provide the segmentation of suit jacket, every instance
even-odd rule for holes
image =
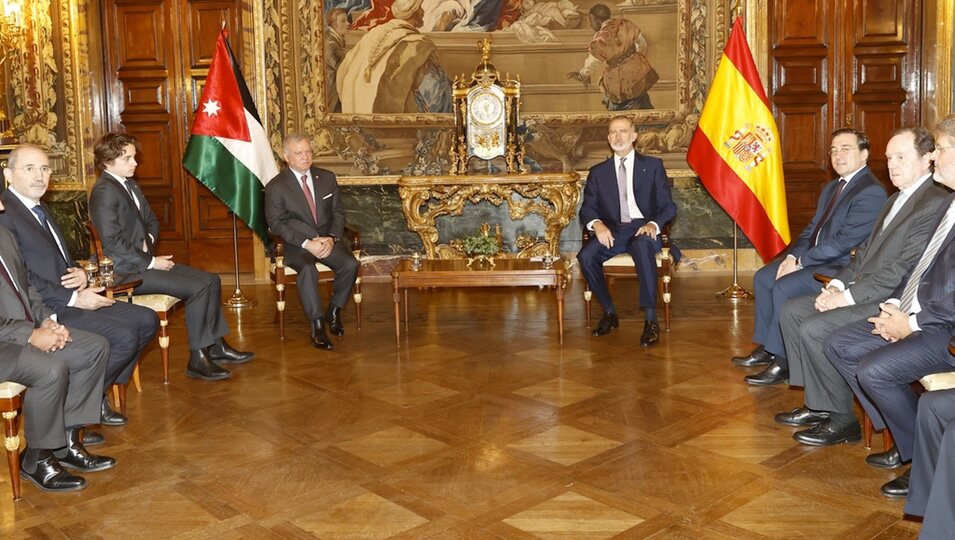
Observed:
[[[646,220],[656,222],[661,229],[676,217],[676,206],[673,202],[669,183],[661,160],[635,152],[635,160],[633,170],[633,190],[637,205]],[[591,220],[599,219],[609,228],[613,230],[619,227],[621,223],[619,195],[614,159],[612,157],[590,168],[584,191],[584,195],[579,214],[581,222],[585,227]]]
[[[27,208],[20,199],[8,189],[2,193],[0,197],[6,210],[0,214],[0,224],[11,232],[16,240],[22,258],[26,264],[28,281],[38,292],[46,305],[58,314],[62,314],[71,298],[74,291],[63,286],[60,280],[69,267],[77,266],[73,259],[66,260],[54,240],[35,218],[32,210]],[[66,238],[51,215],[49,208],[42,201],[40,204],[47,216],[47,221],[66,249]]]
[[[937,218],[937,210],[949,192],[928,178],[905,202],[888,225],[882,230],[884,220],[901,193],[897,192],[884,204],[869,237],[859,249],[849,265],[837,274],[836,279],[841,280],[846,287],[851,289],[853,300],[858,304],[882,301],[888,297],[917,262],[928,241]]]
[[[887,198],[885,190],[868,167],[863,167],[851,180],[838,199],[827,221],[821,227],[816,244],[811,246],[811,237],[838,185],[838,179],[833,180],[824,187],[818,201],[815,215],[786,253],[800,259],[803,266],[844,266],[849,263],[851,250],[859,245],[870,235],[880,210]]]
[[[267,184],[265,190],[265,214],[270,230],[286,242],[286,253],[290,256],[300,256],[304,251],[301,247],[305,240],[320,236],[333,236],[337,239],[341,239],[344,233],[345,215],[340,201],[339,190],[335,174],[330,171],[315,167],[310,167],[312,193],[315,200],[317,221],[313,218],[299,180],[291,169],[285,167]]]
[[[12,234],[6,229],[0,226],[0,253],[9,271],[11,279],[15,282],[19,292],[9,286],[5,280],[0,277],[0,341],[26,346],[33,331],[44,320],[50,317],[54,312],[44,305],[40,296],[27,280],[27,271],[18,250],[16,241]],[[23,314],[23,305],[17,297],[18,295],[28,307],[34,322],[27,321]]]
[[[939,331],[951,333],[952,329],[955,324],[955,270],[955,227],[953,227],[946,236],[935,257],[921,277],[917,293],[917,297],[921,310],[916,316],[917,323],[922,330],[933,332]],[[955,200],[955,193],[944,199],[937,213],[937,218],[933,224],[931,237],[948,208]],[[899,299],[909,278],[907,274],[892,296]],[[926,245],[922,246],[919,256],[924,252]]]
[[[140,203],[141,211],[137,206],[123,185],[111,175],[104,172],[96,182],[90,193],[89,209],[90,216],[102,242],[104,253],[113,259],[115,272],[125,274],[141,274],[147,269],[153,258],[153,249],[159,235],[159,221],[149,206],[148,201],[136,182],[131,179],[127,179],[134,195]],[[144,241],[148,249],[143,250]]]

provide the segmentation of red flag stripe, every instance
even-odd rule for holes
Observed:
[[[761,203],[752,192],[726,163],[713,147],[711,142],[701,130],[697,130],[691,143],[688,157],[701,179],[706,178],[704,184],[716,201],[742,229],[759,253],[769,253],[776,254],[785,249],[786,244],[780,236]]]
[[[771,110],[770,105],[764,90],[750,50],[745,40],[745,36],[742,26],[742,18],[738,17],[735,22],[729,39],[724,52],[724,56],[730,60],[736,67],[743,77],[767,108]]]

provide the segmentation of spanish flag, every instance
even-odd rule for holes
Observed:
[[[722,56],[688,152],[687,160],[718,204],[734,219],[765,262],[780,253],[790,242],[779,134],[742,28],[741,18],[737,18]]]

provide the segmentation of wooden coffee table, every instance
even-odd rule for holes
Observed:
[[[525,259],[498,259],[493,267],[483,262],[475,262],[470,269],[464,260],[422,260],[420,269],[413,271],[411,260],[401,260],[392,273],[394,293],[395,321],[396,342],[400,348],[401,307],[402,295],[404,302],[405,329],[408,330],[408,288],[479,287],[545,286],[553,288],[556,296],[558,313],[558,332],[560,343],[563,344],[563,314],[567,267],[564,261],[556,261],[551,268],[545,268],[542,262]]]

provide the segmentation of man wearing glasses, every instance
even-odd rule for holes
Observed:
[[[820,285],[812,275],[817,272],[831,275],[849,263],[851,250],[863,242],[870,235],[881,208],[887,198],[885,190],[866,164],[869,154],[869,141],[865,134],[855,129],[843,128],[833,133],[829,152],[832,166],[839,177],[823,187],[814,217],[791,246],[779,257],[759,270],[754,277],[756,310],[753,342],[759,345],[747,356],[731,358],[735,365],[750,367],[769,364],[762,372],[743,378],[749,385],[773,385],[787,380],[789,375],[779,320],[782,308],[789,299],[819,291]]]

